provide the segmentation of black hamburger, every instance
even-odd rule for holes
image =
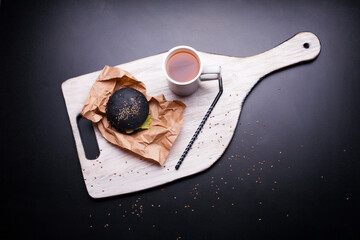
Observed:
[[[120,132],[129,134],[141,129],[148,129],[151,122],[149,110],[149,104],[145,96],[140,92],[132,88],[122,88],[122,89],[115,91],[110,97],[107,103],[106,108],[106,115],[109,122],[114,128]]]

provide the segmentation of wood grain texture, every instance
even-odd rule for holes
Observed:
[[[186,97],[180,97],[172,93],[169,89],[161,65],[164,53],[123,64],[117,66],[131,73],[139,80],[145,83],[148,95],[155,96],[162,94],[169,100],[182,100],[187,106],[183,116],[184,120],[183,128],[175,142],[163,166],[143,160],[138,156],[123,150],[111,144],[104,139],[95,127],[95,131],[101,155],[95,160],[86,159],[77,124],[76,118],[81,111],[88,94],[100,71],[70,79],[61,84],[65,101],[87,190],[90,196],[94,198],[106,197],[138,191],[167,183],[202,171],[213,165],[221,156],[232,139],[240,114],[243,101],[257,82],[266,75],[276,70],[301,62],[311,60],[317,57],[321,48],[319,40],[314,34],[307,32],[302,32],[269,51],[251,57],[241,58],[199,52],[201,57],[206,65],[222,65],[222,71],[224,92],[179,170],[175,171],[175,166],[216,95],[218,91],[218,81],[212,81],[202,82],[201,86],[193,95]],[[304,47],[305,42],[309,44],[309,48]]]

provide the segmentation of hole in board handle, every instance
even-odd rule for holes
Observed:
[[[93,126],[93,124],[91,121],[84,118],[79,114],[77,117],[77,124],[82,144],[84,149],[85,155],[88,160],[93,160],[99,157],[100,153]]]
[[[310,47],[310,44],[306,42],[306,43],[303,44],[303,46],[306,50],[307,49]]]

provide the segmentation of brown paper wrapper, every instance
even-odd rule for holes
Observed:
[[[186,107],[186,105],[180,101],[167,101],[163,95],[152,97],[147,95],[145,84],[139,81],[127,71],[114,67],[105,66],[96,81],[93,85],[81,113],[82,116],[96,124],[101,134],[106,140],[115,145],[128,150],[148,160],[151,160],[163,165],[170,150],[172,145],[180,132],[183,124],[183,112]],[[130,135],[124,134],[119,132],[109,124],[106,115],[106,105],[112,93],[124,87],[130,87],[135,89],[144,94],[148,101],[151,115],[152,122],[149,130],[142,130]]]

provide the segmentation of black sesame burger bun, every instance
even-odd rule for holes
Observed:
[[[135,129],[139,127],[144,123],[147,118],[149,114],[149,105],[147,100],[145,96],[140,92],[132,88],[122,88],[122,89],[115,91],[110,97],[107,103],[106,108],[106,115],[109,122],[115,129],[122,132],[128,130]]]

